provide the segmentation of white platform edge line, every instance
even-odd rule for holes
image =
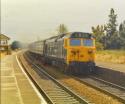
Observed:
[[[20,103],[20,104],[24,104],[23,99],[21,95],[21,92],[17,82],[17,79],[15,75],[15,71],[13,70],[13,71],[15,82],[17,89],[19,97]],[[12,63],[13,68],[14,68],[14,63]]]
[[[22,71],[28,80],[31,85],[38,96],[41,100],[41,104],[47,104],[47,103],[40,93],[39,92],[38,90],[30,79],[25,72],[19,61],[17,57],[17,56],[16,54],[16,59],[19,66]]]

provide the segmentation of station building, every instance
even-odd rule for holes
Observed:
[[[3,34],[0,34],[0,53],[4,53],[9,54],[10,52],[10,47],[8,43],[8,42],[10,39],[10,38]]]

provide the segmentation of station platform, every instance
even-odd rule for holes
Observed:
[[[103,62],[96,61],[96,66],[103,67],[104,68],[113,70],[125,73],[125,64],[117,64],[113,63]]]
[[[0,67],[1,77],[0,76],[1,84],[1,100],[0,104],[46,104],[45,100],[43,98],[35,88],[35,85],[34,88],[32,82],[30,82],[30,81],[24,72],[22,71],[16,56],[16,54],[12,54],[14,55],[8,55],[4,57],[0,60],[0,65],[1,69]]]

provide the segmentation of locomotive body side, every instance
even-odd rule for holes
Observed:
[[[64,40],[63,38],[59,38],[59,36],[55,36],[57,37],[53,37],[49,39],[45,40],[45,49],[44,47],[45,51],[45,54],[44,54],[46,62],[50,64],[52,64],[56,66],[60,66],[64,64],[65,62],[64,58],[66,57],[66,53],[64,47],[63,48]]]

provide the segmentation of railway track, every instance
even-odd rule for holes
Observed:
[[[101,79],[94,76],[80,77],[82,78],[78,77],[74,76],[76,77],[74,77],[73,75],[74,78],[80,82],[89,86],[93,87],[93,88],[105,93],[117,99],[124,104],[125,104],[125,88],[115,84],[111,83],[107,81],[105,81]]]
[[[36,80],[34,80],[32,75],[28,73],[26,67],[25,67],[23,62],[21,60],[19,56],[19,58],[21,62],[21,63],[25,69],[25,70],[34,83],[38,89],[42,94],[49,104],[94,104],[90,102],[89,102],[86,100],[82,98],[69,89],[61,83],[51,76],[41,68],[39,67],[26,57],[28,56],[24,56],[29,63],[32,64],[33,68],[33,70],[35,70],[39,75],[40,77],[41,75],[41,80],[43,84],[41,88],[37,83]]]
[[[81,83],[85,84],[91,87],[104,93],[110,96],[112,96],[112,97],[117,99],[124,104],[125,104],[125,88],[115,84],[111,83],[107,81],[105,81],[94,76],[81,77],[71,76],[71,77],[75,79]]]

